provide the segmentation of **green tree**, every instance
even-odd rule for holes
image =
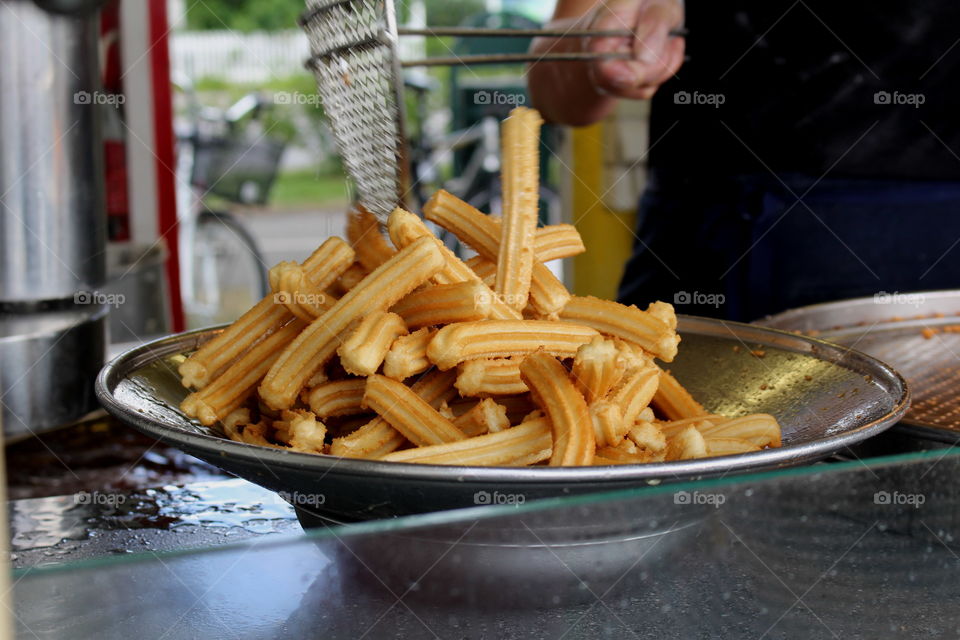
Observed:
[[[305,8],[305,0],[204,0],[203,2],[189,3],[186,16],[188,29],[197,30],[209,30],[228,29],[246,32],[261,30],[266,31],[289,29],[297,27],[296,19]]]
[[[213,30],[228,29],[245,32],[262,30],[269,31],[296,28],[296,19],[305,9],[305,0],[204,0],[203,2],[188,3],[187,16],[187,28],[193,30]],[[427,20],[430,26],[456,26],[469,16],[484,10],[485,0],[426,0]],[[408,14],[408,0],[398,0],[397,9],[401,22]]]

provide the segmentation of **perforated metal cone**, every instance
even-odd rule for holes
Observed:
[[[398,202],[401,186],[402,117],[398,100],[399,67],[397,58],[395,17],[392,2],[388,0],[318,0],[309,2],[300,22],[308,37],[312,55],[307,65],[315,75],[319,95],[347,173],[355,187],[357,201],[384,221]]]

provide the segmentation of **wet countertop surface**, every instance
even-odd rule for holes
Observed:
[[[17,629],[25,637],[117,638],[404,637],[415,638],[792,637],[956,637],[960,632],[960,482],[960,453],[946,449],[885,459],[862,460],[618,493],[467,510],[302,531],[291,508],[274,495],[239,480],[214,480],[156,489],[42,498],[13,502]]]

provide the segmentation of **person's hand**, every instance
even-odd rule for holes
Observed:
[[[590,30],[633,30],[634,37],[587,37],[582,49],[589,52],[631,52],[631,59],[596,60],[590,64],[590,76],[597,90],[606,95],[634,99],[650,99],[661,85],[677,72],[684,59],[685,41],[683,37],[671,37],[668,32],[683,25],[684,18],[683,0],[606,0],[587,17]]]

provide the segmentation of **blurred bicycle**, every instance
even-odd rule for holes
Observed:
[[[245,95],[225,110],[199,104],[192,82],[179,79],[174,84],[181,89],[186,99],[186,119],[178,129],[178,209],[180,213],[180,258],[182,299],[188,327],[198,327],[230,321],[268,293],[267,267],[256,242],[239,217],[225,208],[210,206],[211,194],[230,204],[263,205],[268,201],[269,193],[276,178],[286,141],[264,129],[264,114],[271,105],[255,92]]]

